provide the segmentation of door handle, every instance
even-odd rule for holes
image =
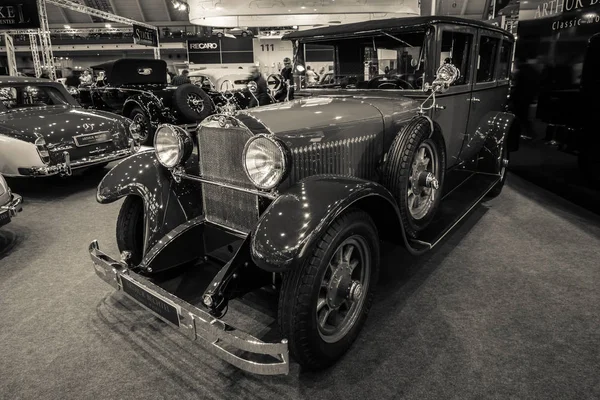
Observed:
[[[482,101],[478,98],[477,98],[474,97],[469,100],[472,102],[478,102]]]

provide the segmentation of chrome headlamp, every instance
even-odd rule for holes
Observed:
[[[260,189],[267,190],[274,188],[282,181],[285,176],[287,169],[287,163],[285,147],[277,140],[267,135],[257,135],[252,138],[246,143],[243,154],[243,163],[247,176],[256,187]]]
[[[191,156],[193,149],[193,140],[187,131],[179,127],[167,124],[159,125],[155,135],[154,142],[155,151],[157,158],[162,165],[168,168],[173,168],[185,162]]]

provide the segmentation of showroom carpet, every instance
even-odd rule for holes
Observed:
[[[345,399],[479,399],[483,398],[558,399],[600,398],[600,219],[512,175],[502,196],[479,207],[439,248],[420,258],[409,257],[401,249],[393,249],[386,257],[376,300],[366,326],[350,353],[331,369],[320,373],[302,373],[294,363],[289,376],[263,377],[245,373],[214,358],[96,278],[86,250],[90,240],[99,239],[102,248],[116,255],[114,228],[120,202],[105,206],[95,203],[94,190],[102,175],[92,173],[67,179],[12,181],[13,189],[26,197],[23,213],[0,231],[0,398],[5,399]],[[268,315],[252,317],[262,323],[273,319]]]

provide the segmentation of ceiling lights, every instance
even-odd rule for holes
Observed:
[[[187,11],[189,10],[189,6],[185,1],[179,0],[172,0],[172,3],[175,9],[179,11]]]

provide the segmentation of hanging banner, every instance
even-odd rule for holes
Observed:
[[[40,22],[36,0],[2,0],[0,3],[0,30],[23,29],[35,29],[40,27]]]
[[[154,47],[158,47],[158,31],[159,30],[133,24],[133,36],[134,44],[136,44]]]

